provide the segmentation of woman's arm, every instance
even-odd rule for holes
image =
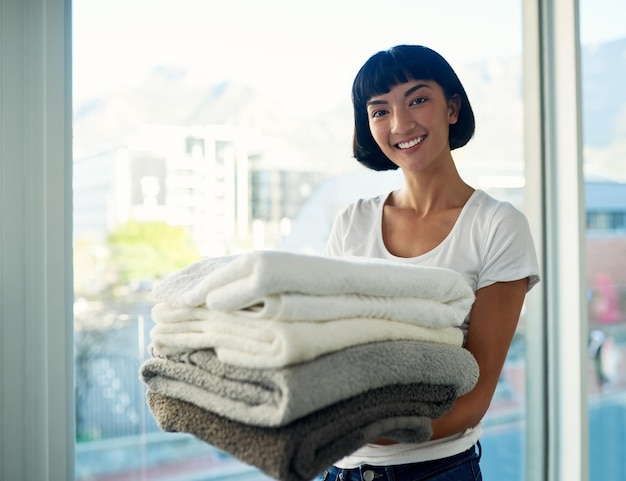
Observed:
[[[480,368],[479,379],[474,389],[465,395],[458,398],[453,407],[440,418],[432,421],[433,435],[431,440],[459,433],[478,424],[485,414],[492,400],[518,321],[527,290],[528,278],[510,282],[500,282],[478,290],[472,310],[467,339],[465,347],[473,354]]]

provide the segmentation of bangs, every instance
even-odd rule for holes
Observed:
[[[372,97],[388,93],[396,85],[413,80],[424,80],[431,81],[437,79],[426,61],[422,62],[416,61],[415,54],[396,50],[380,52],[372,57],[362,68],[355,79],[353,87],[353,102],[363,107]]]

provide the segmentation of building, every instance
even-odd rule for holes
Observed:
[[[290,230],[290,222],[323,176],[321,172],[302,170],[297,167],[277,169],[271,166],[275,158],[286,154],[273,151],[261,151],[261,135],[253,129],[220,125],[197,126],[143,125],[138,132],[120,141],[103,146],[97,151],[76,158],[74,165],[75,202],[74,237],[87,236],[101,240],[117,226],[130,220],[145,221],[162,221],[187,229],[202,255],[224,255],[238,249],[273,247]]]

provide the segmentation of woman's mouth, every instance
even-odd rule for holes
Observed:
[[[426,135],[425,135],[418,137],[405,142],[401,142],[397,144],[396,143],[396,147],[402,150],[409,149],[421,143],[426,137]]]

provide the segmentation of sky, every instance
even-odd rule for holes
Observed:
[[[346,90],[361,64],[373,53],[399,43],[421,43],[435,48],[452,62],[477,60],[486,53],[502,55],[520,51],[522,27],[514,19],[521,17],[517,3],[498,0],[424,2],[419,0],[318,0],[308,3],[285,0],[227,0],[74,0],[74,89],[78,98],[110,85],[125,85],[140,82],[154,65],[194,65],[213,78],[244,80],[270,92],[280,78],[281,92],[314,89],[338,91],[338,82]],[[500,20],[496,22],[482,15],[481,2],[489,7]]]
[[[373,53],[399,43],[417,43],[430,46],[446,57],[453,66],[485,59],[520,54],[522,49],[521,0],[442,0],[438,2],[414,0],[319,0],[308,2],[284,0],[73,0],[73,31],[74,97],[79,101],[111,88],[140,85],[155,66],[182,67],[194,66],[204,80],[235,80],[250,84],[284,102],[336,102],[349,94],[351,82],[359,67]],[[623,0],[581,0],[581,32],[584,40],[591,42],[626,36],[625,15],[615,15],[614,11],[625,9]]]

